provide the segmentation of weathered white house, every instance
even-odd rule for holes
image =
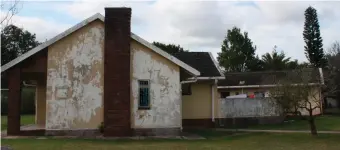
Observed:
[[[130,31],[131,8],[105,8],[105,16],[96,14],[8,63],[1,67],[1,72],[8,81],[9,94],[8,99],[8,135],[35,135],[39,134],[52,135],[90,135],[97,134],[102,127],[104,136],[157,135],[165,134],[170,135],[178,135],[182,128],[182,85],[192,82],[192,83],[204,80],[203,84],[207,85],[207,93],[217,93],[216,79],[223,79],[223,75],[219,71],[217,66],[210,54],[208,53],[207,63],[213,64],[213,70],[218,73],[202,76],[198,70],[177,58],[156,47]],[[36,81],[36,129],[20,130],[20,93],[22,81]],[[210,96],[208,101],[215,98]]]

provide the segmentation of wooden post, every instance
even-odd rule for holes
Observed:
[[[20,120],[21,100],[21,71],[19,67],[15,67],[8,71],[8,87],[9,91],[8,96],[8,117],[7,115],[8,120],[7,133],[9,135],[19,135],[20,133]]]

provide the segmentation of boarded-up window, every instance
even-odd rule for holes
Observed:
[[[137,108],[142,109],[150,109],[150,94],[149,90],[150,86],[149,85],[149,81],[147,80],[139,80],[139,107]]]

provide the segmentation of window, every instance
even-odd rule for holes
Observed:
[[[191,95],[191,84],[182,84],[182,95]]]
[[[239,95],[239,92],[235,92],[235,95]]]
[[[220,94],[221,98],[225,98],[229,96],[230,96],[230,92],[221,92],[221,96]]]
[[[139,80],[139,107],[137,108],[142,109],[150,109],[150,102],[149,85],[149,81],[147,80]]]

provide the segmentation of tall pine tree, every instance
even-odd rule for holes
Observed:
[[[305,54],[307,58],[314,67],[325,67],[327,63],[327,62],[323,49],[322,39],[320,33],[319,24],[317,16],[317,12],[316,9],[310,6],[305,11],[305,19],[303,35],[304,40],[306,44],[304,48],[305,50]]]
[[[254,71],[258,69],[260,69],[253,64],[259,61],[256,61],[255,52],[256,48],[257,47],[253,46],[253,43],[248,36],[248,35],[247,31],[242,34],[240,29],[236,27],[234,27],[230,30],[228,30],[227,35],[224,40],[221,47],[221,52],[219,53],[217,58],[219,62],[220,66],[224,67],[225,71],[230,72],[237,72]]]

